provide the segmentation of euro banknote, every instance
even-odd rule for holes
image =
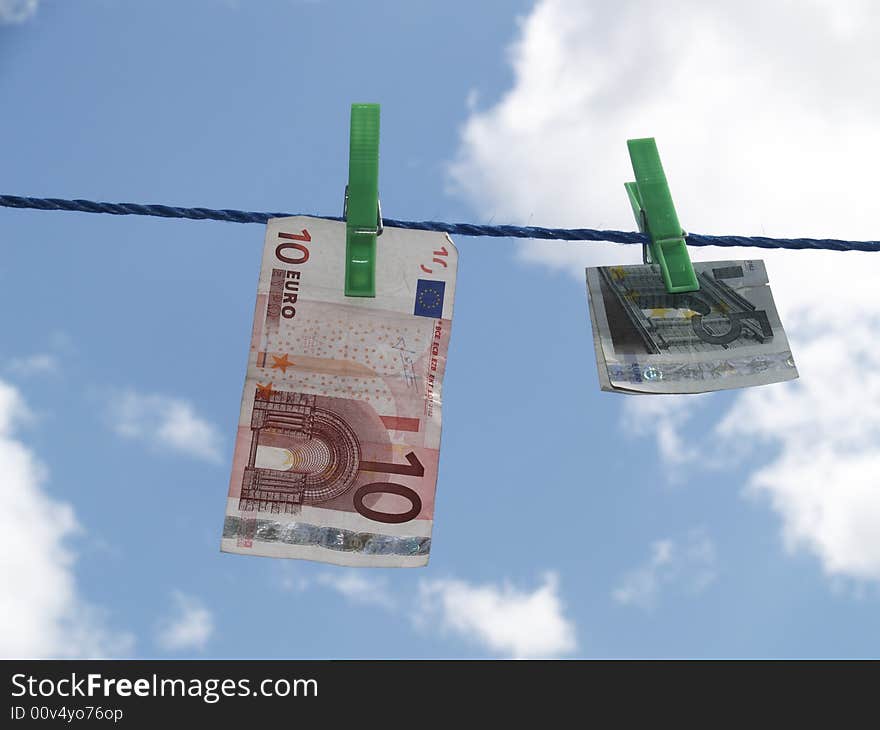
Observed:
[[[386,227],[377,242],[376,298],[345,297],[343,288],[346,250],[345,223],[305,217],[270,219],[267,228],[248,363],[220,549],[229,553],[306,559],[344,565],[401,567],[426,565],[430,551],[441,432],[442,385],[449,345],[458,252],[446,234]]]
[[[700,287],[696,292],[673,294],[667,292],[658,266],[650,264],[591,268],[586,269],[587,287],[599,379],[601,390],[636,393],[694,393],[767,384],[798,378],[798,372],[772,296],[763,260],[700,262],[693,263]]]

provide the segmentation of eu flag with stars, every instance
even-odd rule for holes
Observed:
[[[438,318],[442,317],[445,287],[445,281],[435,281],[422,279],[418,279],[415,298],[414,315],[434,318]]]

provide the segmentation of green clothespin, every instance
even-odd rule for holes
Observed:
[[[352,297],[375,297],[376,238],[382,233],[382,221],[378,195],[378,165],[380,108],[379,104],[351,104],[349,179],[346,189],[343,217],[346,221],[346,248],[345,295]]]
[[[651,260],[644,259],[646,263],[655,263],[660,266],[666,289],[671,293],[699,291],[699,284],[689,257],[685,240],[686,233],[682,229],[677,216],[659,156],[655,140],[650,138],[628,140],[627,142],[636,181],[625,185],[639,229],[650,237]]]

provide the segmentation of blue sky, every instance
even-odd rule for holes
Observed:
[[[869,255],[699,251],[694,258],[764,257],[803,377],[799,383],[696,398],[632,398],[598,390],[582,271],[585,264],[637,262],[633,248],[461,238],[456,310],[444,395],[444,431],[431,563],[426,569],[351,571],[316,564],[221,555],[218,549],[264,233],[261,226],[0,209],[0,306],[5,314],[0,357],[0,488],[6,504],[0,654],[17,656],[90,655],[242,657],[727,656],[878,656],[880,421],[875,417],[880,352],[870,341],[878,322],[869,302],[879,269]],[[735,12],[711,3],[678,3],[682,51],[653,38],[634,51],[632,40],[675,20],[636,2],[393,2],[0,0],[0,193],[339,215],[347,169],[348,106],[357,100],[382,103],[380,187],[384,215],[393,218],[633,228],[622,184],[629,177],[626,138],[656,134],[683,224],[696,232],[880,238],[863,192],[876,165],[877,61],[863,56],[861,36],[880,25],[875,9],[855,3],[816,4],[792,20],[780,3],[745,3]],[[771,51],[762,36],[784,27]],[[825,275],[847,284],[825,289]]]

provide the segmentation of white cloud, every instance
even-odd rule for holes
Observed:
[[[108,405],[107,412],[112,428],[122,437],[141,440],[197,458],[214,463],[222,462],[222,440],[216,427],[197,415],[192,405],[183,400],[161,395],[146,395],[129,390],[113,395]]]
[[[10,361],[8,365],[8,369],[11,373],[24,376],[53,375],[59,373],[59,364],[57,358],[50,354],[42,353],[19,358],[15,358]]]
[[[496,653],[516,657],[545,657],[568,654],[577,649],[575,626],[564,614],[564,607],[558,594],[558,576],[554,573],[547,574],[541,586],[530,592],[518,589],[508,584],[474,584],[458,579],[420,580],[417,594],[393,594],[383,577],[357,570],[322,572],[312,578],[292,569],[282,569],[280,584],[284,590],[301,592],[321,587],[334,591],[350,602],[374,606],[393,613],[405,607],[414,627],[421,630],[440,628],[468,639]]]
[[[736,4],[685,0],[666,3],[539,0],[510,52],[515,84],[491,109],[471,113],[463,128],[460,152],[450,171],[457,188],[487,217],[548,225],[635,229],[622,184],[632,176],[624,140],[631,137],[656,136],[682,224],[694,232],[879,239],[880,229],[874,209],[858,191],[874,189],[880,156],[875,127],[880,108],[880,59],[872,42],[880,32],[880,9],[869,0],[819,0],[796,4],[783,0],[745,0]],[[778,446],[778,456],[749,476],[750,492],[764,496],[780,516],[787,545],[811,549],[831,575],[880,579],[880,530],[880,499],[875,497],[880,456],[880,381],[880,308],[875,306],[880,254],[768,251],[753,249],[691,249],[694,260],[763,257],[801,375],[800,382],[746,391],[720,419],[716,435],[735,439],[737,449],[749,451],[759,441]],[[529,242],[519,247],[523,260],[570,272],[582,282],[584,265],[638,262],[639,248],[596,244]],[[687,405],[658,416],[660,453],[668,459],[688,458]],[[729,402],[713,399],[687,399],[686,404]],[[653,405],[626,405],[629,415]]]
[[[367,576],[355,570],[345,570],[318,574],[316,580],[318,584],[336,591],[353,602],[374,605],[390,609],[394,608],[396,602],[389,592],[385,581],[371,576]]]
[[[38,0],[0,0],[0,25],[5,24],[15,24],[24,22],[34,16],[37,10],[38,4]]]
[[[674,395],[655,397],[646,396],[628,397],[623,403],[623,423],[626,433],[641,436],[652,435],[656,440],[657,446],[664,463],[670,467],[676,467],[697,460],[701,453],[701,449],[696,440],[683,434],[683,430],[693,414],[697,404],[706,402],[706,396]],[[670,468],[669,474],[672,479],[684,472]]]
[[[280,564],[279,586],[285,591],[298,592],[303,592],[312,587],[312,581],[307,577],[302,575],[287,567],[291,564],[286,561]]]
[[[820,331],[804,340],[797,354],[802,363],[800,381],[762,394],[758,391],[744,393],[715,429],[723,440],[755,439],[780,446],[778,457],[755,471],[750,480],[751,492],[766,496],[777,511],[784,516],[783,536],[790,550],[803,546],[820,558],[827,572],[862,579],[880,579],[880,459],[880,353],[869,325],[850,322],[847,343],[842,333],[823,337]]]
[[[357,570],[342,569],[319,573],[314,576],[304,575],[297,568],[288,562],[281,566],[280,584],[283,589],[289,591],[304,592],[317,586],[334,591],[353,603],[372,605],[391,610],[397,608],[397,599],[390,593],[387,581],[383,577]]]
[[[662,591],[674,586],[692,594],[699,593],[709,586],[716,578],[716,554],[714,543],[703,530],[695,530],[688,534],[683,543],[668,538],[656,541],[651,546],[649,559],[642,565],[624,575],[617,587],[611,592],[614,600],[624,605],[631,605],[647,610],[654,607]]]
[[[500,585],[489,584],[477,585],[454,579],[424,580],[420,582],[420,605],[418,624],[434,626],[430,621],[436,618],[442,628],[482,645],[492,652],[519,658],[534,657],[549,657],[568,654],[577,650],[575,626],[564,614],[564,607],[558,594],[558,577],[552,573],[545,576],[543,584],[532,592],[520,590],[508,584]]]
[[[35,455],[16,436],[16,426],[27,414],[27,408],[17,390],[0,380],[0,492],[3,508],[0,512],[0,532],[6,547],[0,554],[0,577],[5,588],[0,593],[0,656],[27,658],[119,655],[129,653],[134,643],[131,635],[106,628],[103,612],[85,601],[78,590],[74,568],[76,557],[68,542],[80,531],[72,507],[49,496],[43,488],[49,474]]]
[[[67,334],[61,331],[54,331],[49,334],[47,341],[49,351],[36,353],[26,356],[12,358],[6,365],[6,369],[9,373],[24,377],[54,376],[62,371],[64,364],[76,351],[72,338]]]
[[[212,612],[197,598],[176,590],[172,595],[174,605],[174,609],[171,616],[164,621],[157,635],[157,642],[161,648],[167,651],[203,650],[214,632],[215,624]]]

